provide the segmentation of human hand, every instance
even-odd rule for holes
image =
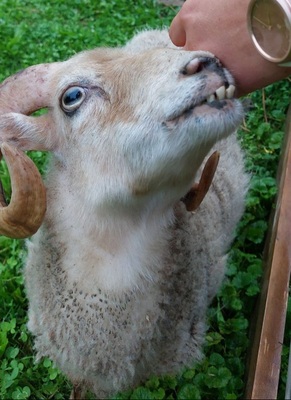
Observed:
[[[281,79],[291,74],[291,68],[281,67],[264,59],[258,52],[252,42],[247,27],[247,11],[249,0],[241,0],[237,1],[229,0],[187,0],[172,22],[169,33],[172,41],[177,46],[183,47],[187,50],[206,50],[211,52],[220,59],[224,66],[228,68],[233,75],[236,81],[237,91],[237,96],[241,96]]]

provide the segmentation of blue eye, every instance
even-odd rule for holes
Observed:
[[[83,87],[79,87],[75,86],[77,87],[71,87],[65,91],[61,98],[61,106],[64,112],[69,112],[69,113],[74,111],[79,108],[79,107],[83,102],[85,99],[86,95],[86,91]]]

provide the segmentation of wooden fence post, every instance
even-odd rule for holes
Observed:
[[[276,399],[280,372],[282,343],[283,341],[288,297],[289,293],[289,283],[291,263],[291,107],[290,105],[287,119],[285,139],[283,143],[281,158],[278,171],[278,191],[276,207],[265,247],[265,267],[261,293],[258,305],[258,311],[256,315],[256,323],[250,358],[245,396],[246,399]]]

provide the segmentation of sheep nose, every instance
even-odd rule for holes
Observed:
[[[197,57],[188,62],[181,72],[182,72],[183,75],[192,75],[199,72],[203,70],[206,70],[214,72],[219,73],[221,74],[222,68],[222,66],[220,62],[217,58],[213,57]]]

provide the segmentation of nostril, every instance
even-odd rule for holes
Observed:
[[[184,75],[192,75],[196,73],[200,72],[205,69],[215,71],[219,70],[223,67],[222,66],[220,62],[217,58],[213,57],[198,57],[200,58],[195,58],[188,62],[181,72]]]
[[[214,70],[221,69],[222,67],[221,63],[217,58],[213,57],[201,57],[203,58],[199,58],[200,64],[201,65],[201,69],[205,69]]]
[[[189,62],[187,64],[182,71],[181,71],[183,75],[192,75],[199,71],[200,66],[200,62],[198,58],[194,58],[196,59],[193,59]]]

